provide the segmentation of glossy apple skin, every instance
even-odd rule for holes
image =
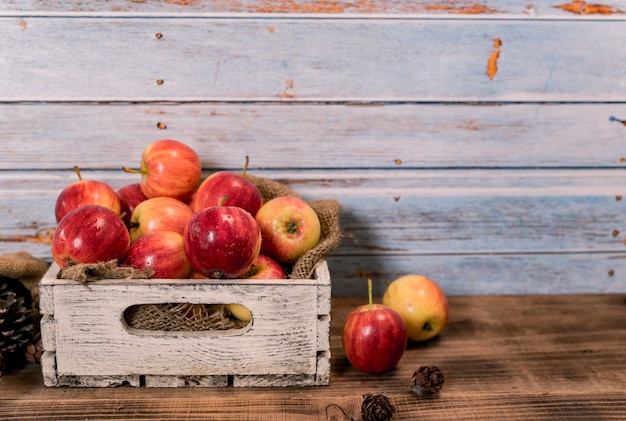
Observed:
[[[246,272],[242,277],[245,279],[286,279],[287,277],[285,270],[279,262],[272,258],[264,254],[259,254],[249,271]]]
[[[264,254],[259,254],[259,255],[253,264],[250,270],[243,275],[243,279],[286,279],[287,277],[286,273],[282,265],[274,259]],[[229,310],[237,319],[248,322],[252,319],[252,315],[248,308],[240,304],[228,304],[227,307]]]
[[[261,246],[261,232],[253,217],[246,211],[238,207],[230,206],[218,206],[201,209],[193,214],[184,231],[185,251],[190,262],[195,271],[208,278],[240,278],[249,270],[259,254]]]
[[[129,266],[139,269],[152,268],[155,272],[151,278],[176,279],[182,279],[190,277],[192,273],[192,268],[186,256],[184,249],[184,242],[181,234],[173,231],[160,231],[141,237],[135,242],[131,244],[123,264]]]
[[[367,304],[354,308],[345,319],[342,335],[342,343],[344,351],[350,363],[360,371],[372,374],[379,374],[388,372],[396,368],[407,346],[407,328],[401,316],[395,311],[389,307],[381,304],[372,304],[372,311]]]
[[[187,224],[193,213],[192,209],[188,205],[177,199],[169,197],[157,197],[147,199],[137,205],[132,214],[129,227],[130,237],[133,243],[143,236],[160,231],[172,231],[177,232],[182,235]]]
[[[263,239],[262,252],[271,256],[282,263],[293,263],[302,255],[317,245],[321,234],[321,228],[319,219],[316,213],[310,205],[298,197],[282,196],[270,200],[263,205],[256,214],[255,218],[260,228]]]
[[[107,184],[96,180],[81,180],[71,184],[61,191],[55,203],[55,215],[57,223],[70,211],[84,205],[98,205],[106,207],[110,209],[118,215],[121,215],[121,203],[114,189]]]
[[[147,199],[147,198],[142,191],[140,183],[133,183],[122,187],[116,191],[119,200],[121,205],[121,214],[127,226],[129,226],[132,213],[137,205]]]
[[[75,209],[66,214],[57,225],[52,240],[52,256],[54,260],[61,268],[65,268],[73,264],[106,262],[115,259],[119,262],[123,261],[130,245],[130,238],[126,226],[118,214],[107,208],[99,205],[86,205]]]
[[[181,142],[169,139],[163,139],[151,143],[143,150],[141,162],[141,189],[148,198],[157,197],[171,197],[184,200],[190,197],[197,188],[200,182],[202,169],[199,157],[192,148]]]
[[[262,195],[259,190],[254,184],[237,174],[226,171],[220,171],[212,174],[201,183],[195,194],[194,205],[196,210],[218,205],[227,206],[236,206],[246,210],[254,217],[263,203]]]
[[[449,312],[448,303],[446,295],[436,282],[425,276],[410,273],[395,280],[389,284],[383,296],[383,304],[390,306],[402,316],[407,326],[409,340],[417,342],[425,341],[438,335],[447,324]]]

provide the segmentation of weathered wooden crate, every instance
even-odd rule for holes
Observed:
[[[42,368],[45,386],[108,387],[126,384],[149,387],[229,387],[322,386],[330,383],[330,311],[331,281],[327,264],[324,259],[316,268],[314,280],[175,280],[153,279],[131,280],[102,280],[91,282],[86,287],[72,280],[57,279],[58,266],[54,263],[42,280],[40,287],[43,349]],[[123,316],[126,309],[134,305],[160,303],[243,304],[253,313],[253,320],[243,329],[186,332],[141,330],[128,327]]]

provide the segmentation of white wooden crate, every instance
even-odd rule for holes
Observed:
[[[44,384],[48,386],[107,387],[125,384],[150,387],[228,387],[321,386],[330,383],[330,311],[331,281],[327,264],[324,259],[316,268],[314,280],[168,280],[162,279],[116,280],[110,279],[91,282],[86,287],[72,280],[57,279],[58,266],[54,263],[40,283],[41,328],[44,351],[42,361]],[[236,303],[245,305],[253,314],[253,321],[242,329],[219,331],[198,331],[194,332],[138,330],[127,325],[123,315],[125,310],[134,305],[161,303],[229,304]]]

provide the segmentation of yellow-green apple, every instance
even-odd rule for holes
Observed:
[[[234,206],[215,206],[196,211],[189,220],[184,231],[185,252],[194,270],[209,278],[239,278],[249,270],[260,253],[261,243],[261,232],[256,222],[249,212]]]
[[[260,227],[263,240],[262,245],[262,252],[271,256],[282,263],[293,263],[302,255],[317,245],[321,234],[320,222],[317,214],[309,204],[299,197],[287,196],[280,196],[266,202],[258,211],[255,218]]]
[[[382,304],[372,304],[371,280],[368,280],[368,289],[369,303],[354,308],[347,316],[344,323],[342,334],[342,345],[349,362],[358,370],[366,373],[377,374],[388,372],[396,368],[404,353],[407,345],[407,328],[403,319],[395,310]]]
[[[286,279],[286,273],[281,264],[274,259],[264,254],[259,254],[252,266],[250,270],[243,275],[243,279]],[[248,308],[240,304],[228,304],[227,307],[236,318],[243,321],[250,321],[252,316]]]
[[[130,245],[130,240],[128,230],[120,216],[108,208],[98,205],[85,205],[68,212],[58,223],[52,238],[52,256],[55,262],[62,268],[81,263],[93,263],[106,262],[112,260],[123,261]]]
[[[106,183],[95,180],[83,180],[80,171],[78,167],[74,167],[74,170],[78,176],[79,180],[71,184],[63,189],[57,198],[55,206],[55,211],[56,221],[58,222],[70,211],[78,207],[85,205],[100,205],[109,208],[119,216],[121,213],[121,203],[114,189]]]
[[[133,183],[124,186],[117,190],[116,192],[121,204],[121,214],[125,223],[129,226],[132,213],[138,204],[147,199],[141,190],[140,183]]]
[[[244,175],[240,175],[226,171],[219,171],[212,174],[203,181],[198,188],[195,194],[194,202],[195,210],[201,209],[212,206],[237,206],[246,210],[254,217],[264,202],[261,193],[255,184],[244,178],[245,172],[244,168]]]
[[[176,140],[165,139],[154,142],[145,147],[142,153],[140,170],[136,170],[123,167],[125,172],[141,173],[141,189],[148,198],[165,196],[184,200],[189,198],[198,187],[201,177],[201,162],[196,152],[189,146]]]
[[[383,296],[383,303],[395,309],[403,318],[407,326],[409,339],[416,342],[425,341],[438,335],[444,328],[447,322],[449,313],[447,297],[438,284],[426,276],[415,274],[409,274],[396,279],[388,285]]]
[[[177,199],[169,197],[155,197],[144,200],[136,206],[131,216],[129,227],[131,241],[134,242],[141,237],[148,234],[160,231],[172,231],[177,232],[182,235],[187,224],[193,213],[192,209],[188,205]]]
[[[178,279],[188,278],[192,273],[192,268],[185,254],[183,237],[180,233],[171,231],[158,231],[140,238],[131,244],[123,264],[140,269],[150,268],[155,271],[151,278]]]

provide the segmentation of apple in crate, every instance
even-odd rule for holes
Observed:
[[[189,198],[197,188],[200,182],[202,169],[199,157],[195,151],[187,145],[176,140],[164,139],[153,142],[145,147],[142,153],[140,170],[136,170],[123,167],[124,172],[141,173],[141,189],[148,198],[165,196],[184,200]]]
[[[183,234],[186,254],[194,270],[207,278],[240,278],[249,270],[259,254],[261,246],[261,233],[259,227],[250,213],[238,207],[232,206],[215,206],[196,211],[187,223]]]
[[[136,206],[131,216],[129,227],[131,241],[134,242],[141,237],[159,231],[172,231],[177,232],[182,235],[187,224],[193,213],[192,209],[185,203],[177,199],[169,197],[155,197],[144,200]]]
[[[192,268],[186,256],[184,249],[184,242],[181,234],[173,231],[160,231],[141,237],[131,245],[123,264],[129,266],[139,269],[152,268],[155,272],[151,278],[178,279],[188,278],[192,273]]]
[[[128,227],[130,224],[130,220],[132,213],[137,205],[147,199],[141,189],[140,183],[133,183],[122,187],[116,191],[116,193],[120,201],[121,207],[121,214]]]
[[[224,206],[237,206],[246,210],[254,217],[263,204],[263,200],[260,190],[252,183],[243,177],[247,168],[248,157],[246,157],[246,164],[243,175],[239,175],[228,171],[219,171],[212,174],[202,182],[195,193],[194,202],[194,209],[199,210],[208,207],[221,205]]]
[[[446,326],[449,312],[447,299],[446,295],[436,282],[425,276],[410,273],[395,280],[389,284],[383,296],[383,303],[395,309],[403,318],[407,326],[409,339],[416,342],[428,340],[438,335]]]
[[[360,371],[372,374],[381,374],[395,369],[404,353],[407,345],[407,327],[401,316],[393,308],[380,304],[372,304],[371,280],[368,280],[368,288],[369,304],[362,305],[352,310],[347,316],[344,323],[342,335],[342,345],[349,362]]]
[[[270,200],[263,205],[256,214],[255,218],[261,230],[263,240],[262,245],[262,252],[271,256],[283,263],[293,263],[302,255],[317,245],[321,234],[320,222],[317,214],[307,202],[297,197],[287,196],[281,196]]]
[[[52,256],[54,260],[62,269],[74,264],[106,262],[114,259],[122,262],[130,246],[130,237],[126,226],[120,216],[108,208],[98,205],[86,205],[75,209],[66,214],[57,225],[52,240]]]
[[[286,279],[286,272],[280,263],[268,256],[260,253],[250,270],[243,275],[243,279]],[[238,319],[244,321],[250,321],[252,318],[250,311],[244,306],[240,304],[230,304],[226,306],[230,312]]]
[[[74,170],[78,176],[79,180],[71,184],[61,191],[55,203],[55,215],[57,223],[70,211],[81,206],[88,205],[100,205],[109,208],[119,216],[121,213],[121,203],[116,193],[112,187],[103,182],[95,180],[83,180],[80,171],[78,167],[74,167]]]

